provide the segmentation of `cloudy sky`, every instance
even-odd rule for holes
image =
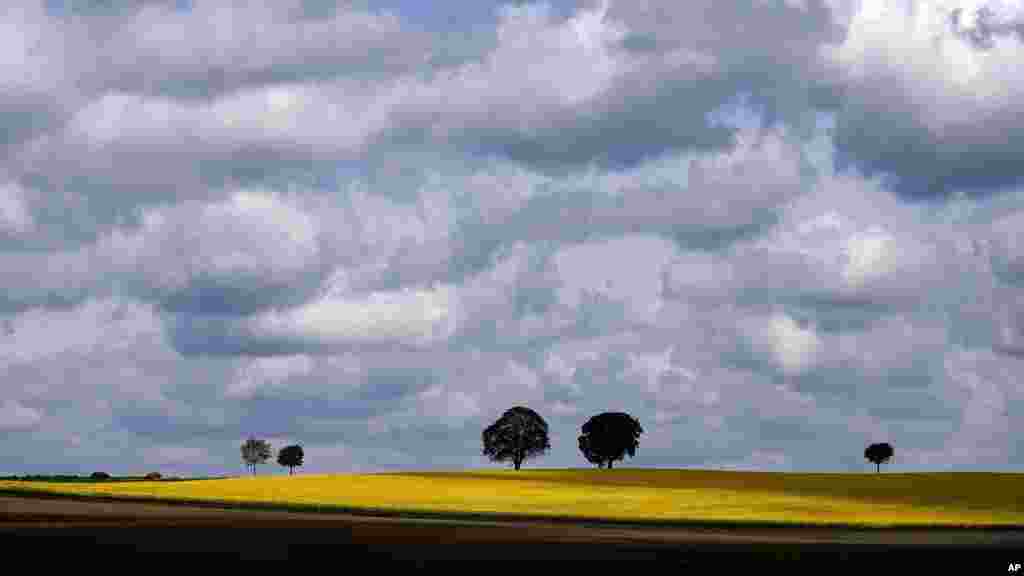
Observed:
[[[575,445],[582,423],[601,411],[626,411],[644,426],[638,454],[622,466],[807,471],[872,471],[862,452],[870,442],[889,441],[897,452],[891,470],[1024,470],[1024,289],[1024,5],[1018,0],[691,0],[557,0],[552,3],[374,1],[12,0],[0,11],[0,473],[243,474],[239,446],[248,435],[305,447],[304,473],[499,467],[481,455],[481,431],[512,405],[530,406],[549,422],[552,450],[526,467],[589,467]],[[261,473],[287,473],[271,460]]]

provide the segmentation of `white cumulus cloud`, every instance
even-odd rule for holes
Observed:
[[[253,331],[260,336],[292,338],[330,343],[351,341],[361,342],[397,339],[411,343],[420,343],[450,336],[456,317],[456,294],[450,286],[438,285],[437,287],[373,293],[366,295],[327,295],[295,309],[283,311],[273,310],[261,314],[252,320]]]

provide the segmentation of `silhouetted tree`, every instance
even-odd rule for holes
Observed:
[[[292,475],[294,467],[302,465],[304,455],[302,447],[298,445],[292,445],[282,448],[279,452],[277,460],[280,465],[285,466],[289,468],[289,474]]]
[[[255,468],[256,464],[264,463],[271,455],[271,447],[268,442],[250,437],[241,447],[242,458],[248,465],[251,469],[255,476]]]
[[[627,452],[633,458],[638,447],[638,437],[643,431],[638,420],[625,413],[617,412],[605,412],[592,417],[582,427],[583,434],[578,439],[579,448],[587,460],[601,467],[606,463],[611,470],[613,461],[622,459]]]
[[[518,406],[508,410],[495,422],[482,432],[483,454],[490,457],[491,461],[504,461],[511,460],[516,470],[519,470],[524,460],[543,453],[550,448],[547,425],[543,418],[534,411],[526,407]]]
[[[110,474],[103,472],[95,472],[90,475],[90,479],[99,480],[106,480],[111,478]]]
[[[873,443],[866,448],[864,455],[866,459],[876,464],[876,473],[880,472],[880,464],[890,459],[894,454],[893,447],[887,443]]]

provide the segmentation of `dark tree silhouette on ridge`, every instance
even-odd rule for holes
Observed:
[[[279,451],[277,460],[280,465],[289,468],[289,475],[292,475],[294,467],[303,465],[304,455],[302,447],[298,445],[291,445],[283,448]]]
[[[255,476],[255,466],[266,461],[271,455],[271,447],[268,442],[250,437],[241,447],[242,458],[250,468]]]
[[[482,432],[483,454],[497,462],[511,460],[516,470],[519,470],[524,460],[541,454],[550,448],[547,424],[541,416],[531,409],[521,406],[517,406],[508,410],[495,422]]]
[[[880,472],[880,464],[890,459],[894,454],[893,447],[887,443],[873,443],[866,448],[864,455],[866,459],[876,464],[876,473]]]
[[[625,413],[619,412],[605,412],[592,417],[582,427],[582,434],[578,440],[580,450],[588,461],[601,467],[606,463],[610,470],[615,460],[622,460],[627,453],[633,458],[638,447],[638,438],[643,430],[638,420]]]

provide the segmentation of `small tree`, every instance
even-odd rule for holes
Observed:
[[[250,468],[255,476],[255,465],[263,463],[271,457],[271,447],[268,442],[250,437],[241,447],[242,458]]]
[[[289,475],[292,475],[294,467],[302,465],[304,455],[302,447],[298,445],[293,445],[282,448],[279,452],[277,462],[281,465],[289,468]]]
[[[547,425],[543,418],[534,411],[526,407],[518,406],[508,410],[495,422],[482,432],[483,453],[493,461],[512,461],[515,469],[519,470],[524,460],[543,453],[550,448]]]
[[[892,458],[894,454],[894,449],[889,443],[873,443],[866,448],[864,455],[866,459],[876,464],[876,473],[880,472],[880,464]]]
[[[594,416],[582,426],[582,434],[578,439],[579,449],[587,460],[601,467],[606,463],[608,468],[612,469],[613,461],[622,459],[627,452],[631,457],[635,456],[638,445],[638,438],[643,430],[638,420],[625,413],[617,412],[606,412]]]

